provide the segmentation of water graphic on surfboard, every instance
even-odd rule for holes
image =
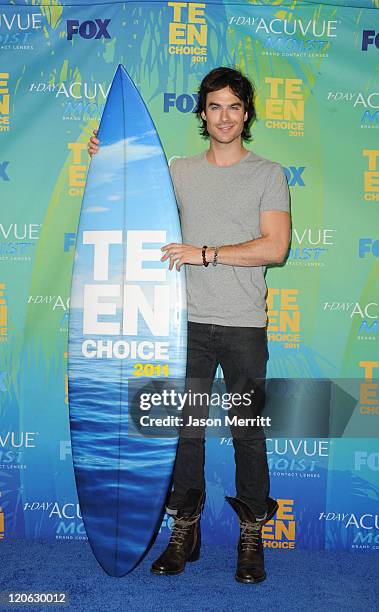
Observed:
[[[157,529],[170,483],[178,437],[157,437],[131,436],[128,431],[128,381],[142,380],[134,375],[147,364],[169,368],[169,377],[183,378],[185,373],[187,320],[184,271],[169,271],[167,262],[160,262],[161,246],[170,242],[181,242],[179,218],[168,166],[156,129],[140,95],[124,68],[120,65],[117,70],[106,103],[99,129],[100,149],[91,162],[86,184],[77,236],[70,305],[68,368],[71,440],[76,483],[85,528],[94,554],[105,571],[112,576],[122,576],[132,570],[144,555]]]

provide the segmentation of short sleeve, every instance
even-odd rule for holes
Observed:
[[[283,169],[280,164],[275,164],[271,165],[266,181],[264,191],[261,198],[260,211],[283,211],[290,212],[289,203],[289,191],[286,176]]]

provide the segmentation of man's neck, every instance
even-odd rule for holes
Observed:
[[[241,139],[231,143],[226,144],[213,141],[215,140],[211,140],[209,149],[206,153],[206,157],[209,162],[219,166],[229,166],[237,163],[247,155],[248,150],[243,147]]]

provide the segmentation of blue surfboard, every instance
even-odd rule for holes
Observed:
[[[186,347],[186,304],[184,271],[169,271],[167,262],[161,262],[161,246],[171,242],[181,242],[180,226],[174,193],[168,167],[159,137],[141,96],[124,68],[119,65],[107,99],[99,129],[100,149],[90,163],[77,234],[70,304],[68,371],[71,439],[76,485],[85,528],[95,557],[106,572],[113,576],[123,576],[134,568],[145,554],[157,531],[171,479],[177,444],[177,431],[166,433],[163,429],[154,436],[146,435],[138,420],[144,413],[136,404],[132,417],[130,391],[166,377],[182,379],[185,373]]]

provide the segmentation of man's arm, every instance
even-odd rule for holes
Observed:
[[[290,235],[290,214],[285,211],[272,210],[260,212],[260,223],[261,237],[256,239],[233,245],[224,245],[219,248],[217,262],[219,264],[235,266],[262,266],[273,263],[282,263],[288,250]],[[192,245],[171,243],[162,247],[163,255],[162,262],[170,257],[169,270],[175,265],[178,271],[183,264],[202,265],[202,249]],[[214,250],[208,246],[205,254],[207,262],[212,263],[214,254]]]
[[[282,263],[287,253],[290,239],[290,216],[287,211],[265,211],[260,213],[260,223],[261,237],[253,240],[233,245],[225,245],[219,248],[218,259],[218,263],[227,265],[238,266],[262,266],[273,263]],[[207,249],[206,256],[208,262],[213,256],[213,249]]]
[[[91,159],[93,155],[97,153],[99,149],[99,145],[100,141],[97,137],[98,131],[98,129],[94,129],[96,130],[93,130],[93,135],[90,139],[87,145],[87,149]]]

